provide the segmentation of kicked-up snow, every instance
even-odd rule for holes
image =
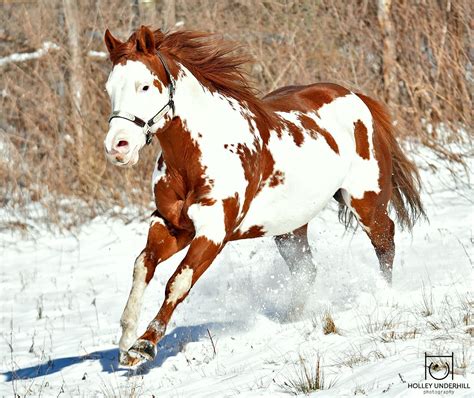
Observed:
[[[338,223],[335,204],[324,210],[310,225],[310,238],[318,269],[317,280],[310,290],[306,306],[297,318],[289,316],[290,302],[300,289],[294,283],[271,238],[235,242],[228,245],[176,311],[154,362],[133,370],[118,367],[119,320],[129,292],[134,261],[145,243],[149,222],[137,222],[125,225],[119,220],[100,218],[83,227],[78,235],[62,236],[46,234],[35,240],[25,240],[4,231],[0,236],[1,318],[1,371],[0,396],[72,396],[247,397],[285,397],[303,390],[309,379],[317,390],[310,394],[325,397],[361,396],[414,397],[435,394],[454,396],[474,396],[473,342],[474,328],[473,266],[474,262],[473,195],[468,175],[460,169],[451,174],[444,163],[436,163],[425,154],[419,158],[425,190],[423,196],[430,222],[418,222],[412,234],[397,229],[393,287],[388,287],[378,272],[378,262],[368,239],[361,229],[347,231]],[[159,267],[146,293],[139,328],[139,334],[157,312],[163,299],[165,284],[184,254],[180,253]],[[425,375],[425,360],[434,376],[440,378],[446,373],[446,361],[452,372],[442,382]],[[439,357],[454,354],[450,359]]]

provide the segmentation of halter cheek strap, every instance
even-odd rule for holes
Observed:
[[[146,137],[146,144],[149,145],[152,141],[153,134],[151,130],[170,110],[175,111],[174,104],[175,80],[171,74],[167,64],[161,54],[157,50],[157,55],[161,62],[165,70],[167,76],[168,82],[169,100],[152,118],[145,122],[144,120],[130,113],[119,110],[112,112],[109,118],[109,124],[113,118],[121,118],[131,122],[142,128],[142,130]]]

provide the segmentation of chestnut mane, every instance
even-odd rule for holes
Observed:
[[[261,99],[257,97],[257,91],[251,83],[248,74],[242,66],[251,61],[250,57],[238,52],[242,48],[238,45],[222,39],[216,35],[211,33],[192,31],[179,31],[165,34],[158,29],[153,32],[156,49],[182,64],[205,86],[212,91],[216,91],[222,94],[233,98],[247,106],[258,117],[263,118],[268,128],[277,124],[277,119]],[[110,56],[113,63],[117,63],[124,59],[133,59],[137,51],[135,44],[139,31],[135,31],[126,42],[117,47]]]

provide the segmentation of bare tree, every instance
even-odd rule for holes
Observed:
[[[64,11],[66,22],[68,43],[70,48],[69,69],[69,89],[71,94],[71,98],[73,115],[74,132],[75,134],[74,141],[77,153],[77,162],[79,170],[79,176],[82,176],[82,151],[83,141],[82,108],[83,85],[81,48],[80,43],[80,39],[79,12],[76,0],[63,0]]]
[[[378,4],[377,15],[383,39],[383,49],[382,60],[384,91],[386,102],[390,105],[396,102],[398,98],[398,88],[396,72],[396,46],[395,29],[394,29],[391,17],[391,10],[392,0],[378,0]]]
[[[176,22],[176,7],[175,0],[165,0],[164,2],[163,13],[163,30],[165,31],[169,30],[175,26]]]

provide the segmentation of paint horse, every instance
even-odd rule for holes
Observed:
[[[132,366],[154,358],[157,346],[175,309],[229,241],[274,235],[278,249],[294,274],[309,273],[309,283],[314,279],[315,271],[307,238],[307,223],[334,197],[340,204],[342,214],[355,216],[373,244],[383,275],[390,282],[394,255],[394,224],[386,209],[390,202],[401,225],[410,228],[423,210],[419,195],[419,178],[415,166],[405,157],[395,139],[389,115],[381,104],[370,98],[337,85],[324,83],[280,88],[261,99],[256,96],[242,69],[246,57],[235,55],[233,46],[208,34],[184,31],[167,34],[141,26],[126,42],[119,41],[107,30],[104,38],[114,66],[106,84],[113,110],[104,144],[107,158],[117,166],[131,166],[138,162],[139,150],[155,138],[158,156],[153,176],[153,187],[156,209],[151,217],[146,246],[135,261],[132,288],[121,319],[120,364]],[[187,246],[187,253],[167,283],[163,304],[140,338],[136,339],[137,323],[145,289],[154,275],[157,265]]]

